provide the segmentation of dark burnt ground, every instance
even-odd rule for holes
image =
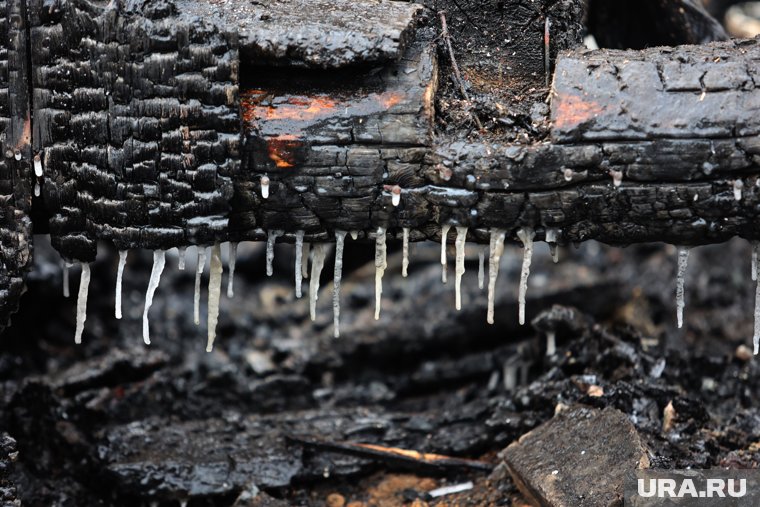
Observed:
[[[439,59],[441,66],[441,78],[437,104],[439,115],[439,129],[446,135],[528,144],[542,140],[548,133],[548,89],[545,68],[545,51],[544,38],[546,17],[550,19],[549,51],[552,61],[561,50],[572,48],[580,44],[582,28],[581,1],[532,2],[523,0],[511,0],[480,2],[476,0],[436,0],[425,3],[433,13],[444,13],[447,23],[456,61],[460,67],[464,86],[469,100],[465,100],[453,73],[451,57],[443,39],[439,44]],[[473,115],[480,120],[484,130],[479,129]],[[441,20],[433,19],[438,27]]]
[[[463,505],[506,505],[517,492],[501,466],[491,473],[459,467],[442,467],[329,451],[327,444],[358,442],[480,460],[495,467],[500,449],[552,416],[559,405],[613,406],[629,416],[648,448],[653,467],[757,466],[758,454],[760,368],[746,353],[752,332],[753,285],[749,278],[749,247],[741,241],[692,251],[687,279],[686,328],[674,330],[674,250],[657,246],[613,249],[590,244],[562,253],[561,263],[553,265],[543,245],[537,245],[529,289],[528,320],[545,310],[537,327],[557,330],[558,354],[546,357],[544,332],[516,325],[520,249],[509,247],[499,279],[495,326],[485,324],[485,297],[477,288],[477,256],[471,251],[463,284],[464,309],[453,310],[453,272],[448,286],[441,285],[436,245],[417,246],[407,281],[399,277],[399,245],[391,245],[381,321],[374,322],[371,252],[348,241],[343,289],[342,338],[332,339],[330,265],[326,266],[316,324],[309,322],[306,301],[293,298],[291,246],[277,247],[275,278],[265,278],[262,248],[241,248],[233,301],[224,298],[215,352],[205,354],[205,328],[192,325],[192,271],[179,272],[171,255],[151,313],[152,346],[141,344],[141,309],[149,270],[149,255],[132,256],[125,274],[123,322],[113,319],[114,254],[94,264],[84,344],[73,345],[74,301],[61,297],[60,270],[40,248],[33,277],[0,356],[0,426],[14,440],[18,455],[14,465],[4,455],[2,480],[25,505],[175,505],[184,498],[192,505],[230,505],[244,490],[260,489],[259,501],[279,498],[292,505],[339,505],[336,495],[368,505],[440,505],[424,495],[437,486],[473,480],[474,490],[438,500]],[[518,365],[516,390],[505,389],[505,365]],[[77,293],[77,270],[72,270],[72,295]],[[663,431],[666,411],[676,416]],[[554,304],[577,308],[569,313]]]

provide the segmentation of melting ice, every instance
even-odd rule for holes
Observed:
[[[376,234],[375,263],[376,270],[375,279],[375,294],[376,298],[375,315],[375,320],[379,320],[381,308],[382,284],[382,280],[384,272],[387,267],[386,256],[386,229],[382,227],[378,227]]]
[[[532,259],[533,247],[533,240],[535,236],[535,231],[529,227],[519,229],[517,235],[524,245],[523,259],[519,289],[519,295],[518,299],[519,305],[519,324],[524,326],[525,320],[525,315],[526,297],[528,285],[528,279],[530,272],[530,267]]]
[[[500,260],[504,250],[504,243],[506,235],[506,230],[493,228],[490,232],[489,265],[489,271],[488,300],[487,321],[490,325],[494,323],[494,310],[495,288],[500,266]]]
[[[149,329],[149,320],[148,316],[150,308],[152,305],[154,294],[159,285],[161,275],[165,266],[165,250],[156,250],[153,254],[153,265],[146,295],[143,316],[143,337],[145,344],[150,344]]]

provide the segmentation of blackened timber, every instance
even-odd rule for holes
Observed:
[[[237,93],[238,58],[237,33],[183,12],[174,2],[155,2],[143,8],[136,3],[113,2],[101,5],[83,0],[68,1],[53,11],[40,0],[30,0],[34,101],[34,149],[41,154],[45,172],[44,199],[51,216],[49,226],[54,246],[69,260],[92,261],[96,255],[96,239],[110,239],[121,249],[139,247],[157,249],[188,243],[211,242],[225,237],[234,174],[239,166],[240,128]]]
[[[0,47],[0,136],[2,153],[0,153],[0,267],[0,329],[7,323],[11,313],[15,312],[20,296],[24,289],[24,278],[32,259],[32,226],[30,216],[32,202],[31,133],[28,86],[29,68],[28,64],[27,17],[25,2],[21,0],[0,1],[0,39],[3,43]]]
[[[417,41],[399,63],[382,70],[360,73],[355,70],[343,80],[332,72],[327,77],[322,73],[300,73],[296,81],[290,73],[251,84],[253,88],[243,92],[241,99],[246,137],[241,175],[236,184],[230,228],[237,240],[265,239],[266,230],[283,228],[291,233],[303,229],[312,240],[335,229],[366,230],[389,220],[393,213],[389,186],[416,187],[421,182],[419,175],[432,146],[433,124],[433,99],[438,79],[434,47],[426,41]],[[269,198],[262,197],[260,181],[264,177],[269,178]],[[406,206],[412,213],[419,214],[424,209]]]
[[[257,65],[290,66],[333,69],[351,65],[383,64],[397,62],[413,37],[415,22],[423,9],[419,4],[386,0],[280,0],[266,3],[242,1],[220,2],[190,0],[179,2],[178,8],[187,14],[203,18],[209,18],[221,26],[228,26],[238,31],[242,58]]]

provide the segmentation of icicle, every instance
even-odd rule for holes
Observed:
[[[554,228],[546,228],[545,240],[549,246],[551,255],[554,263],[557,263],[559,259],[559,255],[557,241],[559,233],[558,229]]]
[[[35,176],[40,179],[43,175],[43,168],[40,154],[39,153],[34,156],[34,168]]]
[[[556,336],[554,331],[548,331],[546,337],[546,355],[551,356],[555,355],[556,351]]]
[[[456,227],[457,234],[455,242],[456,253],[455,262],[455,307],[457,311],[461,310],[461,283],[462,277],[465,271],[464,261],[465,259],[465,248],[467,231],[467,227],[460,227]]]
[[[401,188],[397,185],[396,185],[391,188],[391,197],[392,205],[395,207],[399,206],[401,197]]]
[[[485,259],[486,247],[482,247],[479,252],[479,259],[478,282],[478,286],[480,290],[484,289],[485,268],[484,267],[485,263]]]
[[[535,231],[529,227],[518,229],[517,236],[524,244],[523,260],[519,290],[519,295],[518,299],[519,305],[519,324],[524,326],[525,320],[525,315],[526,297],[528,285],[528,279],[530,272],[530,267],[532,259],[533,247],[533,240],[535,236]]]
[[[354,239],[354,241],[358,239],[358,231],[354,230],[352,231],[350,231],[350,234],[353,241]]]
[[[302,277],[305,279],[309,279],[309,270],[310,248],[310,243],[304,243],[303,248],[301,269],[302,273]]]
[[[301,230],[296,232],[295,251],[295,293],[297,298],[302,298],[302,289],[303,271],[302,267],[303,263],[303,249],[304,231]]]
[[[178,250],[178,270],[185,270],[186,264],[186,248],[184,247],[179,247]]]
[[[327,244],[318,243],[313,246],[312,253],[311,277],[309,290],[310,302],[310,316],[313,322],[316,318],[316,306],[318,295],[321,272],[324,266],[327,249]]]
[[[342,273],[343,255],[346,233],[345,231],[336,230],[335,233],[336,245],[334,269],[333,311],[334,313],[334,337],[337,338],[340,336],[340,293]]]
[[[410,228],[403,228],[402,251],[402,277],[408,277],[409,255],[409,240]]]
[[[197,246],[197,265],[195,281],[194,300],[194,321],[195,325],[200,325],[200,289],[201,277],[205,268],[206,258],[206,247]]]
[[[35,197],[39,197],[41,193],[41,190],[39,182],[35,182],[34,191],[34,195]]]
[[[444,284],[447,283],[447,258],[446,254],[447,238],[448,233],[451,227],[450,225],[443,225],[441,233],[441,254],[442,276],[442,281]]]
[[[618,187],[622,184],[623,176],[623,172],[619,170],[610,170],[609,173],[613,180],[613,183],[614,187]]]
[[[751,272],[751,277],[753,281],[757,281],[758,265],[758,258],[760,255],[760,242],[756,241],[753,241],[752,244]]]
[[[80,281],[77,304],[75,340],[76,345],[81,343],[81,341],[85,322],[87,317],[86,313],[88,293],[90,278],[90,267],[88,263],[81,263],[81,272]]]
[[[268,176],[262,176],[260,180],[261,190],[261,195],[263,199],[268,199],[269,195],[270,184],[270,180]]]
[[[230,298],[234,297],[234,277],[236,262],[238,242],[230,242],[228,248],[228,266],[229,264],[228,274],[227,297]]]
[[[280,230],[273,230],[268,233],[267,245],[266,250],[266,272],[267,276],[272,276],[273,274],[274,247],[276,239],[284,234],[284,231]]]
[[[122,287],[123,273],[126,263],[128,254],[128,250],[119,250],[119,259],[117,273],[115,295],[115,319],[122,319]]]
[[[494,323],[494,311],[495,289],[496,281],[498,276],[501,256],[504,250],[504,243],[506,235],[506,230],[493,228],[490,232],[489,265],[489,269],[488,274],[489,278],[488,293],[488,300],[487,321],[490,325]]]
[[[218,320],[221,291],[221,282],[223,270],[220,245],[217,242],[212,248],[211,252],[209,278],[208,288],[207,327],[208,336],[206,349],[207,353],[212,351],[216,333],[216,329]]]
[[[143,337],[145,344],[150,345],[149,328],[149,323],[148,314],[153,301],[154,294],[159,285],[162,272],[165,266],[165,251],[161,250],[156,250],[153,254],[153,264],[148,287],[146,294],[143,316]]]
[[[63,298],[70,298],[69,268],[73,265],[63,260],[62,265],[62,272],[63,278],[62,282],[63,288]]]
[[[744,185],[743,181],[739,179],[733,181],[733,189],[734,197],[736,201],[740,201],[742,198],[742,192]]]
[[[386,229],[382,227],[378,227],[376,235],[375,262],[376,271],[375,278],[375,294],[376,298],[375,315],[375,320],[379,320],[381,308],[382,280],[384,272],[387,267],[386,256]]]
[[[754,315],[754,326],[753,341],[754,355],[757,355],[760,350],[760,283],[757,283],[756,286],[755,304]],[[758,279],[757,267],[756,265],[755,278]]]
[[[685,277],[689,254],[689,249],[685,247],[678,247],[677,252],[678,257],[677,264],[676,300],[677,314],[677,320],[678,328],[682,328],[683,324],[683,312],[685,305],[685,293],[684,289]]]
[[[574,175],[574,171],[571,168],[567,168],[563,170],[563,176],[565,180],[565,181],[569,182],[573,180]]]

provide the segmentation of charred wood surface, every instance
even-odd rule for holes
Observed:
[[[119,248],[164,249],[192,244],[265,239],[270,231],[283,231],[286,242],[303,230],[307,241],[331,241],[336,230],[356,231],[366,239],[381,227],[397,238],[408,227],[411,240],[439,239],[442,224],[469,227],[468,241],[487,242],[490,228],[505,229],[513,239],[518,229],[528,227],[561,243],[594,239],[619,245],[654,240],[683,244],[720,242],[735,235],[755,239],[758,138],[758,41],[619,52],[608,51],[559,53],[578,44],[582,29],[581,2],[509,2],[522,24],[512,24],[473,3],[434,5],[448,16],[453,51],[436,51],[438,18],[424,15],[419,6],[388,2],[382,18],[373,2],[358,2],[354,11],[310,2],[311,16],[302,2],[279,2],[269,7],[176,1],[153,3],[146,10],[131,2],[104,4],[82,0],[50,5],[34,0],[9,4],[8,11],[22,21],[6,25],[19,36],[9,47],[7,127],[15,140],[4,162],[8,168],[6,193],[16,205],[3,232],[16,266],[25,265],[24,215],[28,215],[32,159],[39,156],[43,197],[36,209],[46,209],[54,245],[67,260],[93,261],[98,239],[110,240]],[[452,98],[466,88],[450,85],[456,54],[471,97]],[[518,136],[498,126],[497,115],[512,108],[503,121],[529,125]],[[6,286],[18,295],[20,276],[8,268]],[[481,133],[463,130],[481,116],[490,117]],[[501,30],[508,37],[512,53],[497,52]],[[549,108],[541,84],[554,71]],[[310,19],[302,29],[293,27],[293,16]],[[359,14],[367,11],[364,28],[359,29]],[[495,55],[489,61],[474,46]],[[343,51],[350,42],[362,51]]]
[[[162,249],[190,242],[211,242],[225,235],[234,176],[239,166],[240,123],[238,117],[237,82],[238,65],[237,34],[185,12],[172,2],[159,2],[142,9],[138,4],[100,3],[77,0],[47,8],[42,1],[30,1],[35,153],[42,157],[45,176],[44,195],[54,242],[67,259],[94,260],[97,239],[109,239],[122,248],[138,245]]]
[[[415,22],[423,8],[419,4],[385,0],[376,1],[326,0],[280,0],[268,2],[224,2],[180,0],[177,8],[187,15],[205,19],[238,32],[242,59],[260,65],[310,67],[326,69],[355,65],[386,63],[399,60],[414,34]]]
[[[28,39],[25,2],[19,0],[0,1],[0,38],[3,42],[0,46],[0,138],[2,151],[0,159],[0,329],[7,323],[11,314],[16,311],[19,299],[24,290],[24,279],[32,258],[32,226],[30,217],[32,201],[31,127],[28,80]]]

